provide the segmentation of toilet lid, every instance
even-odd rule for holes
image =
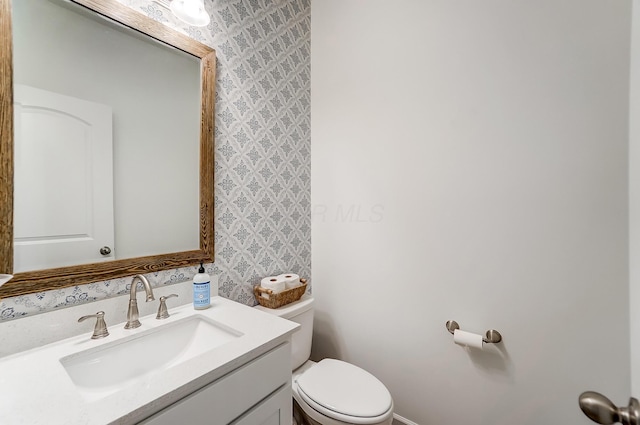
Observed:
[[[319,405],[331,411],[344,415],[365,418],[380,416],[388,412],[392,404],[391,395],[385,386],[375,377],[366,371],[349,363],[333,359],[324,359],[298,377],[297,382],[298,388],[310,399]]]

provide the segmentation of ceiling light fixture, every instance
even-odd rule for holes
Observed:
[[[173,0],[170,4],[170,8],[174,15],[189,25],[201,27],[209,25],[210,17],[204,7],[204,0]]]

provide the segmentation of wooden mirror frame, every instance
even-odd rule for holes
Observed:
[[[69,0],[99,14],[166,44],[188,53],[200,59],[201,79],[200,175],[200,249],[196,250],[73,266],[16,273],[13,279],[0,288],[0,298],[45,291],[128,276],[194,265],[203,262],[212,262],[214,258],[214,211],[213,207],[214,193],[214,128],[215,106],[215,50],[163,25],[123,5],[115,0]],[[12,274],[13,266],[13,83],[11,0],[0,0],[0,273]]]

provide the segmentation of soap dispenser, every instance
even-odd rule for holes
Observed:
[[[198,272],[193,279],[193,301],[194,309],[201,310],[209,308],[210,304],[210,276],[206,273],[202,261],[201,263]]]

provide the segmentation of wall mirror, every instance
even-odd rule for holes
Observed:
[[[0,0],[0,273],[13,273],[15,277],[0,289],[0,297],[13,296],[213,261],[213,188],[215,57],[214,50],[113,0],[13,0]]]

